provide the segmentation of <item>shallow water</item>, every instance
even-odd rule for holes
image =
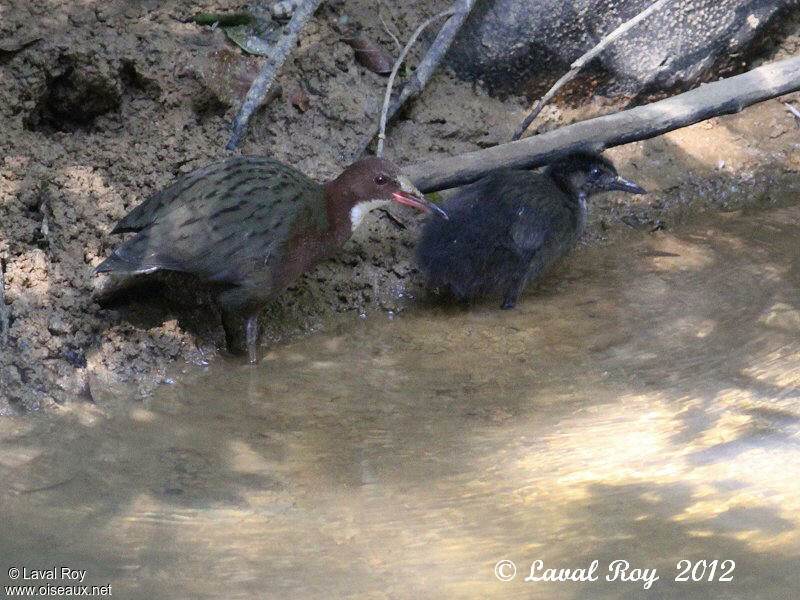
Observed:
[[[512,311],[498,311],[499,298],[469,311],[426,307],[389,321],[381,316],[275,348],[257,368],[220,360],[192,381],[166,386],[144,402],[99,391],[96,406],[78,401],[55,414],[0,420],[0,566],[37,569],[67,566],[88,571],[84,584],[111,585],[115,598],[171,598],[794,598],[800,589],[800,206],[757,213],[718,215],[669,233],[632,231],[612,244],[581,249]],[[537,558],[546,567],[586,569],[597,559],[596,582],[524,582]],[[630,569],[656,569],[659,579],[645,593],[643,581],[606,581],[611,562],[629,560]],[[717,566],[710,582],[674,582],[681,559],[708,562],[703,578],[709,580],[712,560],[736,562]],[[518,572],[511,582],[499,582],[494,567],[502,559],[514,561]],[[500,577],[514,573],[509,564],[499,567]]]

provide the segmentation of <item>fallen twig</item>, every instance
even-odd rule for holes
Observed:
[[[377,4],[376,8],[379,19],[380,20],[385,32],[389,35],[395,44],[398,50],[402,50],[402,46],[398,38],[390,29],[388,25],[384,19],[382,15],[382,5],[381,0],[377,0]]]
[[[0,64],[3,64],[11,59],[18,53],[41,40],[43,38],[35,37],[37,38],[32,38],[20,43],[10,43],[4,40],[0,43]]]
[[[389,106],[393,84],[398,71],[405,58],[418,37],[422,32],[426,28],[433,22],[438,19],[453,14],[453,8],[439,13],[431,17],[418,26],[399,55],[395,62],[387,83],[382,111],[380,119],[377,149],[376,150],[376,156],[382,156],[385,137],[385,131]]]
[[[289,23],[286,34],[276,43],[269,57],[251,86],[233,123],[233,133],[226,147],[229,151],[235,149],[240,141],[250,119],[255,111],[262,103],[280,68],[291,50],[295,45],[298,37],[307,22],[316,10],[322,0],[302,0],[296,7]]]
[[[398,97],[390,106],[387,112],[386,121],[390,120],[408,100],[420,93],[446,54],[453,40],[468,16],[476,0],[457,0],[452,7],[453,13],[442,27],[413,75],[404,85]],[[366,150],[372,140],[381,131],[377,124],[368,135],[366,141],[358,151],[355,158],[361,156]]]
[[[5,346],[8,340],[9,322],[9,315],[8,308],[5,303],[5,292],[4,269],[3,261],[0,259],[0,346]]]
[[[800,56],[762,66],[743,74],[704,85],[683,94],[628,110],[572,124],[553,131],[483,150],[443,159],[408,166],[403,170],[421,191],[428,192],[460,186],[474,181],[499,168],[532,168],[540,166],[579,150],[601,151],[606,148],[646,139],[720,115],[735,113],[750,105],[795,91],[800,90]]]
[[[518,140],[530,125],[543,108],[562,87],[576,76],[585,65],[597,56],[609,45],[641,21],[668,2],[670,0],[658,0],[649,7],[618,27],[608,35],[601,39],[599,43],[572,63],[570,71],[560,78],[539,101],[531,112],[516,129],[511,140]]]
[[[795,118],[795,122],[799,127],[800,125],[800,111],[791,104],[787,102],[784,104],[787,109]]]

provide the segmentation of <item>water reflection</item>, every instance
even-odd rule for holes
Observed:
[[[112,389],[99,394],[97,406],[76,403],[51,416],[0,420],[1,564],[41,568],[62,564],[88,570],[88,584],[112,584],[122,598],[156,597],[551,598],[729,597],[788,598],[800,591],[800,408],[800,206],[760,213],[720,215],[672,233],[633,232],[612,245],[583,249],[510,312],[496,310],[495,300],[469,311],[429,307],[390,321],[377,317],[276,348],[257,369],[220,361],[191,381],[169,386],[144,402],[131,401]],[[680,560],[736,560],[732,583],[674,582]],[[534,559],[549,567],[585,568],[598,559],[600,582],[524,583]],[[625,558],[633,567],[657,569],[660,578],[647,593],[640,583],[603,582],[609,563]],[[493,574],[499,559],[515,560],[519,574],[503,584]]]

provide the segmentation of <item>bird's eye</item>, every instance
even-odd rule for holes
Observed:
[[[384,175],[380,174],[375,177],[375,184],[379,186],[385,185],[388,181],[388,178]]]
[[[595,166],[590,169],[590,177],[594,179],[595,179],[599,178],[602,172],[600,168],[596,166]]]

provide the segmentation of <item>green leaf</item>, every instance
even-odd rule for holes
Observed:
[[[200,25],[206,25],[211,26],[217,23],[222,27],[249,25],[255,23],[255,17],[249,13],[242,12],[236,13],[199,13],[193,16],[191,20]]]

